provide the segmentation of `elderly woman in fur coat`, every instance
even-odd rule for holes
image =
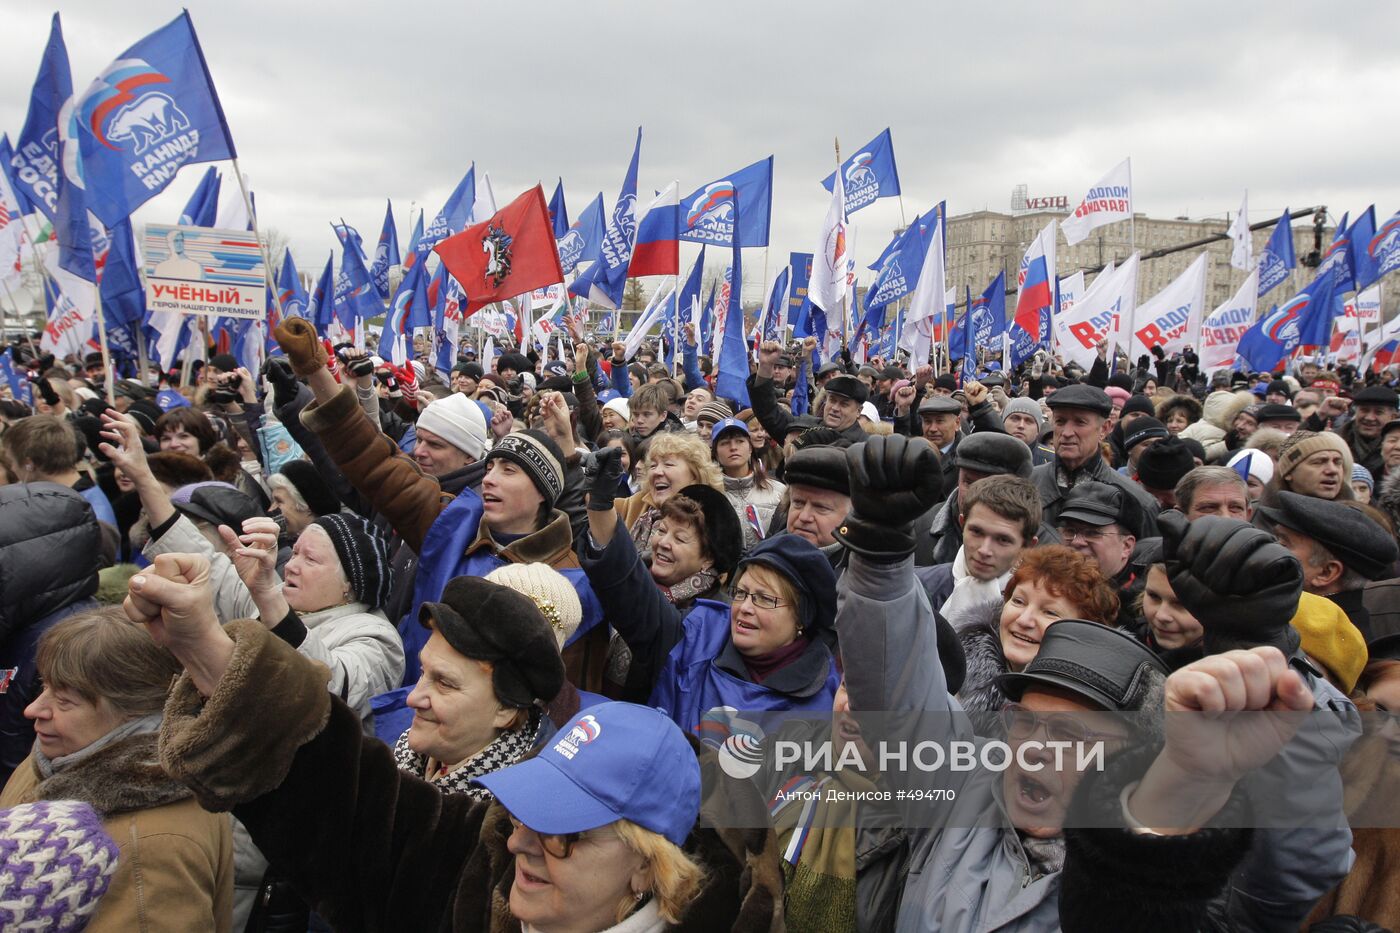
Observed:
[[[1080,619],[1112,626],[1116,622],[1119,600],[1092,560],[1064,545],[1051,545],[1026,551],[1007,584],[1003,600],[973,606],[947,620],[957,629],[966,659],[966,678],[957,698],[969,713],[999,712],[1008,699],[997,682],[1001,674],[1020,672],[1036,655],[1045,629],[1059,619]]]
[[[620,702],[593,706],[566,724],[535,757],[481,779],[497,800],[491,804],[441,790],[396,768],[390,749],[364,736],[354,712],[325,690],[325,668],[300,655],[256,622],[240,620],[220,628],[212,608],[206,559],[197,555],[160,555],[151,569],[133,578],[124,610],[149,628],[186,668],[167,701],[160,762],[212,810],[232,809],[260,847],[333,928],[346,931],[411,930],[654,933],[665,930],[769,931],[781,923],[782,883],[771,830],[697,830],[703,773],[721,788],[702,804],[711,813],[754,815],[742,825],[763,826],[764,803],[748,784],[725,785],[714,760],[657,711]],[[482,579],[467,579],[479,591],[463,603],[497,619],[540,611],[527,597]],[[326,774],[346,776],[328,785]]]

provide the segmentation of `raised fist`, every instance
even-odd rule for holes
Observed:
[[[274,330],[274,337],[286,356],[294,371],[298,376],[307,377],[325,367],[325,351],[312,323],[304,318],[298,317],[289,317],[283,319]]]

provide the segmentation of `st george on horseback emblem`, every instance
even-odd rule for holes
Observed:
[[[510,275],[512,266],[512,237],[508,235],[502,227],[491,225],[482,243],[482,249],[488,256],[484,276],[493,288],[498,287]]]

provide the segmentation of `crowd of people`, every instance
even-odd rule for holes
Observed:
[[[716,931],[1400,930],[1393,869],[1400,855],[1400,583],[1400,376],[1300,360],[1282,373],[1200,372],[1192,352],[1112,361],[1105,345],[1088,371],[1043,351],[1012,373],[989,364],[953,375],[895,360],[822,359],[813,339],[756,346],[743,400],[722,397],[688,327],[669,367],[660,346],[612,344],[573,325],[570,359],[512,350],[483,361],[466,342],[450,375],[433,372],[421,340],[407,367],[323,339],[304,318],[287,318],[274,331],[279,350],[256,374],[215,353],[182,385],[180,373],[106,373],[101,355],[59,361],[16,343],[33,404],[0,383],[0,921],[4,929],[279,931],[342,930]],[[876,713],[926,741],[1100,740],[1110,751],[1099,772],[1017,765],[936,778],[957,805],[933,817],[903,804],[789,803],[794,785],[927,796],[930,774],[872,767]],[[749,720],[855,751],[856,764],[774,765],[740,780],[725,764]],[[1262,812],[1308,814],[1290,826]]]

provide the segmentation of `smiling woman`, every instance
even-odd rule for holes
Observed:
[[[995,623],[988,618],[961,630],[959,635],[967,660],[967,676],[958,698],[969,712],[996,712],[1007,700],[996,679],[1004,673],[1021,671],[1037,655],[1046,627],[1062,619],[1079,619],[1112,626],[1118,610],[1118,597],[1091,559],[1063,545],[1050,545],[1026,551],[1006,586],[1003,603]]]

